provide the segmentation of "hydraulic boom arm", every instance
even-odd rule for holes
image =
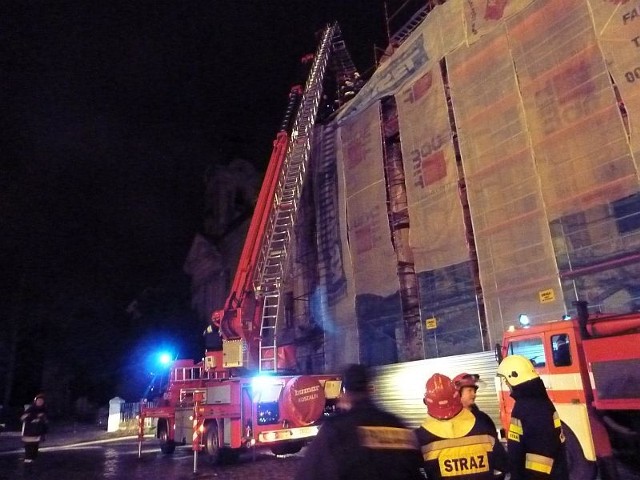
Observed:
[[[284,274],[287,267],[289,248],[303,186],[305,181],[312,142],[312,135],[323,92],[323,81],[331,59],[334,70],[354,72],[355,68],[345,48],[338,25],[334,23],[325,28],[311,64],[309,75],[304,89],[298,86],[291,90],[285,118],[275,140],[272,153],[243,249],[230,293],[222,310],[212,313],[212,323],[218,328],[223,341],[223,350],[233,341],[236,349],[232,357],[248,357],[239,363],[245,366],[274,371],[278,370],[278,357],[281,347],[277,346],[276,326],[281,313],[281,292]],[[297,104],[295,119],[291,119]],[[244,341],[246,345],[239,345],[239,341]]]
[[[302,93],[301,86],[293,86],[289,95],[289,101],[284,119],[273,143],[273,148],[251,221],[230,292],[225,302],[223,310],[213,312],[212,319],[214,325],[218,327],[223,338],[229,340],[242,338],[240,309],[244,302],[247,293],[253,290],[253,279],[256,262],[260,249],[260,239],[264,234],[266,223],[269,217],[269,211],[272,207],[273,198],[282,164],[286,155],[289,138],[287,130],[291,121],[291,116]]]

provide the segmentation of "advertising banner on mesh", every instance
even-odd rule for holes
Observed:
[[[458,187],[458,176],[445,90],[439,66],[426,70],[414,83],[403,89],[396,96],[410,220],[410,241],[415,261],[416,272],[432,270],[469,260],[469,254],[464,226],[463,213]]]
[[[379,104],[375,103],[356,117],[355,121],[349,121],[341,126],[339,148],[344,178],[350,254],[354,271],[355,288],[356,294],[371,294],[387,296],[398,290],[399,286],[397,276],[397,258],[392,246],[387,209]]]
[[[316,238],[318,249],[319,277],[326,293],[328,302],[331,306],[347,294],[347,277],[345,261],[349,257],[344,255],[342,230],[346,223],[343,217],[344,211],[344,200],[340,197],[338,177],[336,141],[337,124],[333,122],[325,126],[316,127],[314,135],[314,144],[313,157],[315,166],[314,171],[314,203],[316,207]]]
[[[619,119],[614,119],[616,124],[622,122],[630,133],[629,139],[635,162],[636,170],[640,169],[640,136],[636,127],[640,124],[640,7],[637,2],[605,2],[598,0],[589,0],[589,4],[593,19],[596,35],[600,49],[604,55],[605,64],[614,81],[619,93],[618,108]]]
[[[413,81],[424,73],[424,69],[437,65],[439,60],[447,53],[462,45],[465,41],[464,22],[461,1],[450,1],[436,7],[416,29],[408,39],[395,50],[391,52],[387,59],[381,63],[362,89],[338,115],[340,124],[351,116],[366,109],[372,104],[382,98],[396,93],[406,84]]]
[[[637,190],[637,175],[608,71],[597,42],[588,5],[584,0],[568,0],[563,2],[549,2],[539,3],[527,10],[526,15],[515,17],[508,24],[509,35],[536,162],[549,219],[553,220],[568,214],[583,211],[613,199],[625,197]],[[546,38],[547,42],[540,42],[540,38]]]
[[[316,221],[316,235],[318,258],[319,287],[312,297],[312,311],[316,321],[320,323],[325,333],[324,351],[325,369],[337,371],[343,364],[359,362],[358,333],[355,306],[354,280],[347,238],[346,205],[344,181],[342,162],[338,160],[337,137],[337,121],[323,126],[318,126],[314,134],[314,198]]]
[[[468,47],[462,48],[447,57],[449,84],[455,110],[455,117],[479,266],[479,272],[491,345],[499,340],[502,333],[517,315],[509,310],[517,307],[539,312],[536,293],[539,283],[552,285],[559,292],[557,273],[545,212],[518,84],[508,40],[503,29],[497,29]],[[510,301],[517,294],[527,300],[524,304]],[[561,301],[551,306],[564,309]]]
[[[463,2],[465,24],[467,28],[466,35],[468,43],[472,43],[482,36],[493,31],[500,22],[521,11],[534,2],[534,0],[466,0]]]

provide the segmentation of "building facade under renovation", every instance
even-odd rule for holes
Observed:
[[[640,116],[640,8],[623,1],[585,0],[512,1],[450,0],[434,7],[401,41],[396,42],[356,95],[315,127],[309,172],[296,220],[295,236],[287,270],[283,314],[278,331],[282,342],[296,344],[298,363],[304,371],[331,371],[350,361],[378,365],[491,350],[521,313],[528,315],[533,324],[557,319],[576,310],[572,302],[585,299],[593,311],[628,312],[640,310],[640,137],[635,131],[634,115]]]

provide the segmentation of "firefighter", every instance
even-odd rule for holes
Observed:
[[[512,480],[527,480],[546,479],[569,480],[565,448],[565,440],[559,416],[530,360],[520,355],[509,355],[499,365],[497,375],[506,382],[511,392],[511,397],[515,400],[507,437],[507,448]]]
[[[444,375],[436,373],[427,380],[424,401],[428,412],[427,419],[417,431],[417,435],[421,448],[426,473],[429,480],[456,478],[468,480],[495,480],[494,470],[497,464],[507,464],[505,459],[500,460],[499,456],[504,454],[504,450],[496,439],[495,427],[491,421],[487,422],[483,416],[476,416],[468,409],[463,408],[459,393],[451,379]]]
[[[453,378],[453,382],[460,395],[462,406],[472,411],[479,410],[475,402],[478,387],[479,375],[475,374],[462,373]]]
[[[22,441],[24,445],[25,453],[24,463],[30,463],[37,458],[40,443],[44,438],[44,436],[47,432],[48,419],[47,419],[44,395],[39,393],[34,399],[32,404],[28,405],[20,419],[23,423],[22,432]]]
[[[377,407],[370,398],[369,387],[369,376],[366,367],[359,365],[351,365],[346,368],[342,377],[343,389],[341,404],[343,411],[325,421],[316,437],[308,447],[296,475],[295,480],[425,480],[420,471],[422,464],[414,431],[407,428],[399,418]]]
[[[504,472],[508,471],[508,462],[505,449],[502,443],[500,443],[498,436],[498,431],[492,418],[480,409],[476,403],[477,391],[479,387],[478,383],[480,378],[479,374],[462,373],[453,378],[453,382],[460,395],[461,402],[464,408],[469,410],[477,417],[481,417],[483,423],[492,425],[493,429],[493,435],[496,441],[496,447],[494,457],[494,468],[500,472]]]

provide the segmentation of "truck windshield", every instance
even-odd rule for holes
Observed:
[[[546,366],[546,362],[542,338],[536,337],[520,340],[516,340],[509,343],[508,354],[510,355],[514,354],[523,356],[529,359],[532,363],[534,367],[539,368]]]

